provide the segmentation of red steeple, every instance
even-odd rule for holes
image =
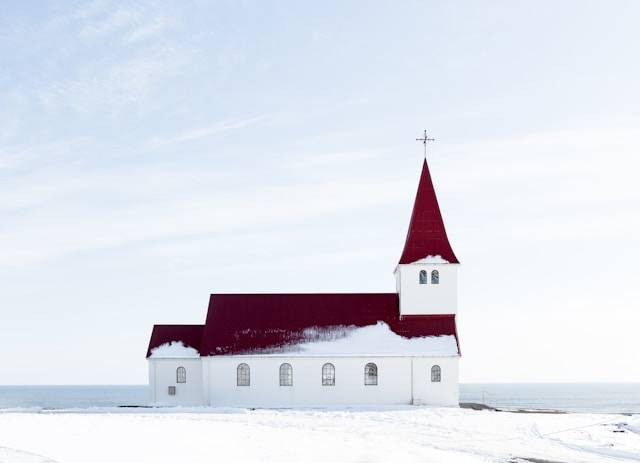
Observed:
[[[451,263],[459,263],[449,243],[427,163],[425,158],[410,222],[404,249],[399,264],[408,264],[430,256],[439,256]]]

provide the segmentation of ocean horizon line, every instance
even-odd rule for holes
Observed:
[[[636,384],[640,385],[640,380],[636,381],[628,381],[624,380],[622,381],[483,381],[479,382],[473,381],[458,383],[461,385],[481,385],[485,384],[490,385],[544,385],[594,385],[598,384],[603,385],[608,385],[627,384],[631,385]],[[139,383],[50,383],[44,384],[0,384],[0,387],[149,387],[149,384]]]

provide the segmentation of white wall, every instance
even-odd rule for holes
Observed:
[[[458,406],[459,402],[459,357],[453,357],[433,358],[419,357],[413,358],[413,384],[414,404],[419,405],[435,405]],[[441,369],[441,382],[431,382],[431,368],[435,365],[439,365]]]
[[[203,393],[203,382],[202,367],[203,363],[201,358],[148,358],[149,368],[151,403],[159,405],[201,405],[205,404]],[[187,373],[186,383],[176,383],[176,371],[179,366],[185,367]],[[168,386],[176,386],[176,395],[171,397],[168,393]]]
[[[400,315],[449,314],[455,314],[457,310],[457,270],[458,264],[442,264],[415,263],[399,265],[396,270],[396,285],[399,289],[400,307]],[[419,284],[419,272],[424,269],[428,275],[428,284]],[[431,270],[439,270],[439,284],[431,284]]]
[[[425,405],[458,406],[458,357],[301,357],[271,356],[214,356],[210,357],[182,359],[149,359],[151,402],[157,405],[200,405],[246,407],[294,407],[416,404]],[[293,386],[279,386],[279,368],[282,363],[289,363],[293,369]],[[378,366],[378,385],[364,385],[364,366],[371,361]],[[334,364],[336,375],[335,386],[322,386],[322,367],[326,362]],[[250,365],[250,386],[237,386],[237,367],[241,362]],[[187,369],[187,384],[176,384],[176,370],[180,365]],[[432,384],[430,372],[433,365],[440,365],[442,382]],[[168,396],[168,386],[176,386],[176,396]]]
[[[292,407],[411,404],[412,396],[418,399],[415,403],[441,405],[458,405],[458,358],[358,357],[292,357],[223,356],[203,359],[209,364],[209,404],[213,406],[264,407]],[[236,370],[239,363],[247,363],[251,370],[251,386],[236,386]],[[364,367],[370,361],[378,366],[378,386],[364,386]],[[293,386],[279,386],[279,366],[286,362],[293,366]],[[335,366],[336,376],[335,386],[322,386],[322,366],[328,362]],[[441,365],[443,383],[430,383],[430,369],[433,364]],[[412,392],[412,361],[414,371]]]
[[[233,357],[209,357],[210,388],[210,405],[221,405],[267,407],[287,407],[341,405],[408,403],[410,396],[410,364],[401,358],[380,358],[358,357],[323,358],[249,357],[245,356]],[[247,363],[251,369],[251,385],[247,387],[236,386],[236,370],[238,363]],[[378,386],[364,386],[364,366],[370,362],[376,363],[378,370]],[[285,362],[291,364],[293,369],[293,386],[279,386],[279,366]],[[335,386],[322,386],[322,366],[328,362],[335,366]]]

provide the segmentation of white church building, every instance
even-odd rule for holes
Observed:
[[[152,404],[159,405],[258,407],[309,407],[413,404],[418,405],[458,406],[458,377],[460,350],[456,326],[458,261],[449,243],[426,160],[423,165],[404,249],[395,270],[396,291],[392,293],[262,294],[214,294],[210,296],[206,320],[203,325],[154,325],[147,351]]]

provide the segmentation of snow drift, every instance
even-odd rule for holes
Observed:
[[[447,264],[450,262],[442,257],[440,254],[433,256],[434,255],[429,255],[424,258],[417,261],[417,263],[436,264]]]
[[[196,358],[200,357],[199,353],[196,349],[184,345],[182,341],[173,341],[171,342],[162,344],[159,346],[151,350],[150,358]]]
[[[293,356],[306,356],[375,355],[418,355],[451,356],[458,355],[458,348],[455,336],[451,335],[409,338],[405,338],[393,332],[387,324],[381,321],[374,325],[362,327],[348,326],[333,327],[329,329],[318,329],[310,328],[304,331],[304,340],[298,343],[271,350],[259,352],[261,354],[285,354]]]

